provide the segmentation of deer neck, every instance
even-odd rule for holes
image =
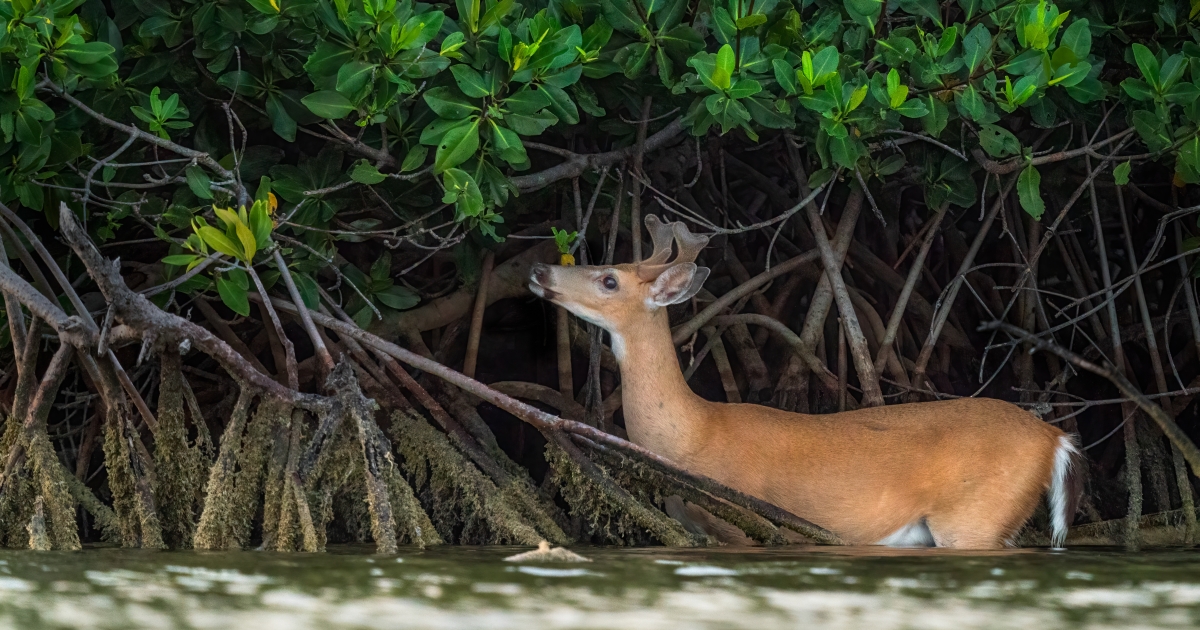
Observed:
[[[700,425],[705,415],[705,401],[692,391],[681,372],[672,338],[666,309],[659,309],[650,314],[649,319],[612,334],[613,350],[620,366],[623,415],[630,440],[661,455],[681,462],[685,460],[701,436]]]

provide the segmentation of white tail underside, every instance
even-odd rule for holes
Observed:
[[[893,547],[932,547],[936,545],[933,536],[924,519],[920,519],[904,526],[875,544]]]
[[[1079,455],[1079,447],[1067,436],[1061,436],[1059,440],[1059,445],[1055,451],[1055,456],[1047,498],[1049,503],[1051,522],[1051,543],[1053,548],[1060,549],[1065,542],[1070,521],[1071,515],[1067,513],[1070,499],[1066,485],[1068,474],[1072,465],[1072,455]]]

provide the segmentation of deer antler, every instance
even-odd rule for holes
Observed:
[[[694,262],[699,253],[708,244],[709,236],[692,234],[685,224],[681,222],[662,223],[656,215],[646,215],[645,222],[654,243],[654,253],[638,266],[638,275],[644,281],[652,281],[669,268],[677,264]],[[678,244],[678,254],[673,261],[668,263],[672,252],[672,241]]]
[[[694,262],[702,249],[708,244],[710,238],[706,235],[700,235],[692,234],[683,222],[674,222],[673,227],[674,237],[678,244],[678,254],[672,264],[676,264],[690,262]]]
[[[673,240],[673,223],[662,223],[656,215],[647,215],[644,221],[652,239],[654,250],[652,255],[640,264],[655,266],[665,264],[671,256]]]

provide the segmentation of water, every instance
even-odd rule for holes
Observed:
[[[368,548],[339,548],[325,554],[149,552],[92,548],[76,554],[0,551],[0,628],[194,628],[272,630],[352,628],[456,628],[468,629],[615,628],[622,630],[700,628],[957,629],[968,628],[1192,628],[1200,626],[1200,551],[1149,551],[1133,554],[1117,550],[1024,550],[985,554],[845,548],[778,548],[753,551],[577,548],[595,562],[551,565],[502,562],[515,548],[444,548],[426,551],[406,550],[397,557],[371,556]]]

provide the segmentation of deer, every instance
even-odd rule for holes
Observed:
[[[1061,549],[1082,493],[1083,456],[1078,439],[1014,404],[1002,400],[972,397],[879,406],[819,415],[790,412],[758,404],[711,402],[694,393],[682,374],[666,307],[688,301],[699,292],[711,270],[694,263],[709,237],[692,233],[682,222],[665,223],[651,214],[644,219],[655,249],[642,262],[594,266],[533,265],[527,287],[534,294],[607,331],[620,369],[623,419],[629,440],[686,469],[771,503],[837,534],[845,544],[968,549],[992,549],[1015,546],[1015,538],[1045,495],[1050,511],[1051,546]]]

